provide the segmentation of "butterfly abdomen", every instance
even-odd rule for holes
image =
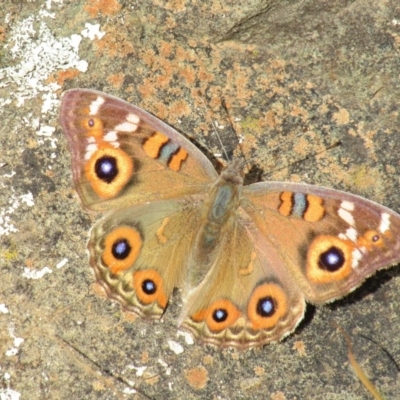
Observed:
[[[218,255],[219,244],[224,240],[224,233],[230,231],[229,226],[236,221],[236,213],[240,203],[240,199],[242,188],[242,180],[240,177],[233,179],[231,173],[223,173],[212,188],[207,199],[203,205],[202,222],[196,236],[192,253],[192,258],[190,275],[192,276],[191,283],[192,287],[197,286],[203,279],[213,265]]]

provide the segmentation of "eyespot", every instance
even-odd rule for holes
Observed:
[[[354,246],[350,240],[343,240],[334,236],[322,235],[315,238],[311,244],[308,251],[307,256],[306,272],[308,279],[319,284],[342,280],[348,276],[352,270],[352,264],[353,258],[352,253]]]
[[[95,160],[95,168],[94,166],[96,176],[101,180],[107,183],[111,183],[117,176],[119,172],[118,168],[117,159],[113,157],[105,155]]]
[[[134,264],[138,256],[142,246],[142,239],[140,233],[132,227],[123,226],[116,228],[107,235],[104,242],[104,250],[102,256],[103,263],[110,269],[112,273],[116,274],[129,268]]]
[[[163,280],[160,274],[155,270],[150,269],[148,270],[144,270],[136,271],[133,276],[133,281],[132,285],[140,302],[144,304],[150,304],[156,302],[164,309],[167,305],[167,297],[165,294],[164,289]]]
[[[253,292],[248,304],[247,311],[248,317],[254,330],[265,329],[271,329],[275,327],[280,319],[288,312],[288,301],[286,293],[281,286],[275,283],[265,283],[255,288]]]
[[[85,166],[85,174],[93,189],[97,195],[103,198],[113,198],[123,189],[132,176],[134,170],[132,158],[125,152],[118,148],[110,147],[106,145],[94,152]]]
[[[363,235],[363,239],[367,240],[365,241],[367,242],[362,241],[362,245],[363,243],[367,248],[371,248],[373,246],[382,246],[384,243],[382,235],[378,232],[374,230],[369,230]]]
[[[100,119],[96,117],[91,116],[82,120],[82,127],[83,127],[85,131],[87,136],[94,137],[99,140],[103,135],[103,123]]]
[[[217,332],[227,328],[235,323],[241,314],[235,305],[228,300],[222,299],[216,301],[209,307],[198,312],[191,317],[195,322],[205,321],[208,327],[212,331]]]

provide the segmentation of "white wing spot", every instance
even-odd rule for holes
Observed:
[[[85,160],[89,160],[94,153],[98,150],[98,147],[96,143],[91,143],[86,147]]]
[[[122,132],[134,132],[137,130],[138,126],[137,124],[126,121],[114,127],[114,130]]]
[[[357,269],[357,268],[359,265],[359,261],[362,259],[363,255],[360,249],[359,248],[355,248],[352,252],[352,269]]]
[[[103,140],[107,142],[116,142],[118,141],[117,132],[115,131],[110,131],[105,135],[103,136]]]
[[[127,121],[134,124],[138,125],[140,121],[140,119],[137,115],[133,114],[128,114],[126,118]]]
[[[343,201],[341,204],[341,208],[349,211],[353,211],[354,209],[354,203],[353,203],[349,201]]]
[[[344,240],[349,240],[349,239],[354,242],[358,241],[357,240],[358,234],[356,229],[352,227],[348,229],[347,229],[345,233],[341,233],[337,236],[341,239]]]
[[[98,96],[97,99],[90,104],[90,109],[89,114],[92,115],[97,115],[100,107],[105,101],[104,97]]]
[[[352,213],[355,204],[345,201],[341,203],[341,206],[338,211],[338,215],[347,223],[351,226],[354,226],[354,219]],[[351,208],[348,207],[352,206],[351,207]]]
[[[386,231],[390,229],[390,215],[387,213],[382,213],[381,215],[381,219],[380,223],[379,230],[381,233],[385,233]]]

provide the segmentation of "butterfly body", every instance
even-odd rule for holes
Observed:
[[[176,131],[146,112],[123,101],[99,92],[78,89],[65,92],[63,97],[60,120],[70,145],[75,186],[84,205],[89,209],[108,212],[92,229],[88,245],[90,261],[97,278],[111,298],[119,301],[124,308],[146,318],[159,318],[165,310],[174,288],[180,288],[183,302],[179,324],[204,341],[221,346],[248,348],[280,340],[294,330],[303,317],[306,303],[322,304],[342,297],[352,291],[377,270],[394,264],[400,260],[400,216],[387,208],[351,194],[314,186],[279,182],[263,182],[243,187],[243,172],[239,162],[234,159],[219,176],[207,158],[191,143]]]

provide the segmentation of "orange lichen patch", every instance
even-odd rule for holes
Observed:
[[[107,55],[111,57],[117,57],[124,58],[130,54],[135,53],[135,49],[132,43],[129,39],[124,32],[107,31],[107,35],[106,35],[100,40],[94,40],[93,44],[96,52],[97,56]]]
[[[137,315],[131,312],[123,312],[122,315],[124,319],[125,320],[129,322],[133,322],[137,320]]]
[[[47,79],[47,83],[52,83],[56,82],[58,85],[63,86],[65,81],[73,79],[80,74],[80,71],[76,69],[71,68],[63,71],[59,71],[53,74]]]
[[[160,103],[156,105],[154,113],[156,115],[162,120],[166,120],[169,116],[169,111],[167,106],[163,103]],[[151,105],[154,107],[154,104]]]
[[[265,375],[265,370],[264,368],[260,366],[256,366],[255,368],[254,366],[254,371],[257,376],[261,376]]]
[[[304,137],[300,137],[294,146],[293,149],[296,155],[305,157],[306,156],[310,154],[310,143],[309,139]]]
[[[166,19],[166,23],[165,24],[166,28],[170,29],[168,30],[174,29],[177,25],[177,23],[175,19],[170,16],[169,15]]]
[[[302,122],[303,121],[306,121],[308,118],[308,112],[304,109],[296,105],[294,105],[293,107],[292,105],[291,115],[297,117],[297,116],[301,117]]]
[[[106,390],[107,386],[106,384],[105,386],[104,380],[96,380],[92,382],[92,386],[95,391],[98,392]]]
[[[210,355],[205,355],[203,359],[203,363],[206,365],[213,365],[214,361],[214,357],[213,357]]]
[[[141,357],[141,362],[144,364],[146,364],[148,361],[150,357],[149,358],[149,353],[147,351],[143,351]]]
[[[94,282],[91,286],[91,287],[93,291],[98,297],[105,298],[109,298],[106,291],[103,286],[99,283],[98,282]]]
[[[315,85],[311,82],[308,81],[305,86],[307,90],[308,89],[311,90],[315,88]]]
[[[187,66],[180,71],[180,75],[184,78],[187,84],[193,84],[195,81],[195,73],[193,69],[188,66]]]
[[[286,400],[286,397],[283,392],[276,392],[271,394],[271,400]]]
[[[274,69],[278,69],[283,70],[286,66],[286,61],[282,59],[275,59],[277,60],[273,60],[270,62],[270,66]]]
[[[191,109],[188,104],[185,100],[178,100],[171,105],[170,110],[170,114],[176,118],[178,119],[180,117],[190,115],[191,111]]]
[[[160,51],[160,55],[164,57],[168,57],[172,54],[172,50],[173,48],[171,43],[169,42],[162,41],[159,47]]]
[[[191,387],[197,390],[203,389],[206,385],[209,378],[208,377],[208,372],[203,366],[195,368],[189,370],[185,372],[185,376],[187,380],[187,381]]]
[[[143,52],[141,52],[141,61],[149,67],[152,67],[157,62],[157,58],[153,49],[147,49]]]
[[[121,73],[117,73],[119,74],[114,74],[109,76],[107,79],[107,80],[110,84],[116,88],[120,88],[122,85],[124,80],[125,74]]]
[[[198,77],[199,81],[203,82],[210,82],[214,81],[215,77],[214,74],[210,73],[205,70],[200,70],[198,73]]]
[[[270,128],[274,128],[276,123],[274,112],[272,110],[268,110],[265,114],[264,118],[259,122],[264,122],[266,126]]]
[[[117,14],[121,10],[121,6],[117,0],[89,0],[87,4],[84,6],[84,10],[93,18],[97,17],[99,13],[107,16],[111,16]]]
[[[296,341],[293,346],[292,348],[297,351],[300,356],[302,357],[306,355],[306,350],[305,343],[302,341]]]
[[[1,26],[0,27],[0,40],[1,42],[5,41],[5,28]]]
[[[156,81],[157,85],[161,88],[169,87],[170,85],[171,80],[172,76],[170,74],[166,74],[164,75],[157,75],[156,77]]]
[[[169,92],[173,95],[178,98],[183,98],[185,94],[185,93],[182,89],[182,88],[177,87],[173,87],[169,89]]]
[[[347,110],[342,108],[337,111],[339,112],[333,114],[333,119],[336,123],[338,125],[344,125],[349,123],[349,114]]]
[[[193,55],[184,48],[181,46],[176,46],[175,51],[175,56],[174,60],[177,64],[175,65],[179,65],[180,63],[184,63],[183,64],[188,61],[193,61]],[[197,62],[200,60],[196,60]]]
[[[163,5],[164,3],[164,8],[168,10],[172,10],[175,13],[182,12],[186,10],[186,0],[171,0],[167,2],[162,2]]]
[[[149,79],[143,79],[143,84],[139,85],[137,89],[141,94],[144,100],[148,98],[153,100],[151,101],[153,101],[156,96],[156,91],[155,84]],[[162,116],[158,114],[158,117],[162,119]]]
[[[26,259],[24,263],[25,263],[26,267],[30,268],[31,270],[33,267],[33,263],[34,265],[33,259],[29,258],[27,259]]]

